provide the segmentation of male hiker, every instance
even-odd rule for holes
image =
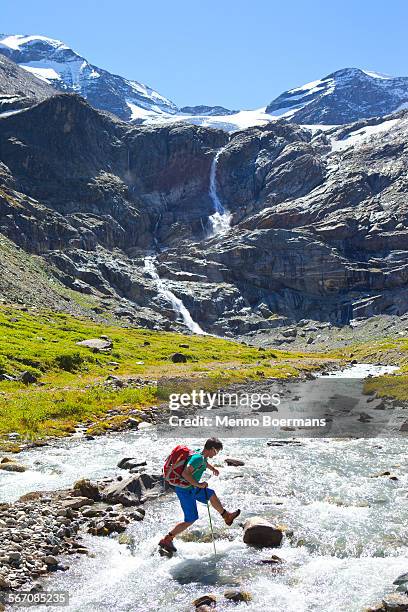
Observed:
[[[191,452],[187,447],[176,447],[166,462],[164,470],[166,479],[171,483],[178,482],[179,486],[175,485],[175,490],[184,513],[184,521],[179,523],[159,542],[159,546],[170,552],[177,552],[172,540],[194,523],[198,519],[197,500],[205,505],[209,501],[223,518],[226,524],[230,526],[240,513],[239,509],[233,512],[229,512],[223,507],[214,490],[209,488],[207,482],[199,482],[205,470],[209,468],[215,476],[219,475],[218,470],[208,462],[208,458],[214,458],[223,447],[222,442],[216,438],[210,438],[205,443],[203,450]],[[181,464],[179,471],[180,476],[175,478],[171,476],[167,479],[167,474],[171,473],[176,474],[177,466]],[[177,452],[182,461],[177,462]],[[172,455],[176,454],[175,460]],[[187,452],[187,456],[182,454]]]

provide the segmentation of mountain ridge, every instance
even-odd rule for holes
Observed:
[[[394,77],[358,68],[342,68],[320,79],[287,90],[259,110],[230,110],[222,106],[188,105],[178,108],[174,103],[149,87],[130,79],[113,74],[91,63],[62,42],[45,36],[29,35],[0,35],[0,52],[25,70],[62,92],[80,93],[95,108],[112,113],[122,120],[135,124],[184,122],[207,127],[213,127],[232,132],[255,125],[262,125],[282,118],[288,121],[305,125],[339,125],[379,115],[386,115],[408,106],[408,77]]]
[[[0,35],[0,52],[27,70],[50,84],[55,88],[63,92],[79,93],[96,108],[113,113],[123,120],[128,121],[153,114],[166,113],[170,115],[177,112],[177,107],[169,100],[151,88],[136,81],[113,74],[92,64],[61,41],[43,36],[31,35]]]

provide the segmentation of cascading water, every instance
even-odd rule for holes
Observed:
[[[231,225],[231,213],[225,209],[220,200],[217,191],[217,180],[216,180],[218,160],[224,149],[222,147],[216,154],[212,162],[210,172],[210,182],[209,193],[210,197],[213,202],[215,211],[209,218],[212,230],[212,235],[227,233]]]
[[[168,289],[166,287],[163,281],[159,276],[156,269],[153,256],[147,256],[144,260],[145,269],[156,283],[159,295],[166,299],[172,306],[177,315],[182,318],[183,322],[188,329],[193,333],[203,335],[207,333],[193,320],[191,315],[183,303],[181,299],[177,298],[175,294]]]

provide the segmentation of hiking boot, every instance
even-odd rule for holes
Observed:
[[[234,520],[238,517],[241,511],[239,509],[233,512],[229,512],[225,510],[222,514],[222,516],[225,522],[228,526],[232,525]]]
[[[173,543],[173,539],[170,535],[166,535],[164,538],[159,541],[159,546],[169,552],[176,552],[177,550]]]

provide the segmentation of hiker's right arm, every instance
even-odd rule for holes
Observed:
[[[193,476],[193,472],[194,470],[193,466],[188,466],[183,470],[182,475],[182,477],[188,482],[195,487],[201,488],[205,488],[208,484],[204,482],[202,483],[197,482]]]

